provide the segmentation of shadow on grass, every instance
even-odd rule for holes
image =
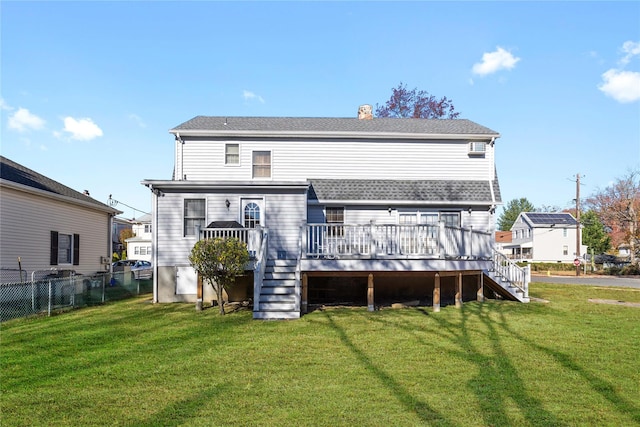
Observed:
[[[331,328],[335,330],[343,344],[352,352],[367,371],[373,373],[378,379],[383,386],[390,390],[402,405],[408,410],[416,414],[423,422],[430,423],[438,422],[441,426],[455,426],[453,422],[447,420],[444,416],[424,402],[419,400],[413,396],[397,381],[383,370],[376,366],[366,354],[353,343],[343,328],[336,324],[329,312],[323,312]]]
[[[575,373],[588,383],[592,390],[599,394],[613,405],[620,413],[629,415],[640,426],[640,408],[618,394],[615,390],[614,385],[604,380],[589,372],[578,364],[568,355],[557,350],[540,345],[521,335],[511,329],[503,313],[499,312],[501,320],[499,326],[515,338],[526,344],[532,348],[549,356],[558,363],[562,367]]]
[[[546,354],[562,367],[579,375],[590,387],[595,392],[599,394],[608,401],[623,415],[630,415],[635,422],[640,423],[640,409],[630,401],[619,395],[612,384],[587,371],[566,354],[551,348],[543,346],[519,334],[511,328],[500,303],[489,306],[482,304],[466,304],[462,309],[462,321],[460,325],[448,321],[436,316],[430,317],[440,325],[436,332],[459,346],[459,350],[452,353],[477,365],[480,373],[477,377],[469,381],[469,387],[476,395],[482,409],[482,415],[487,425],[510,425],[514,422],[504,410],[504,405],[509,401],[515,402],[527,422],[533,425],[542,423],[549,426],[567,425],[552,413],[544,409],[542,403],[526,392],[526,383],[519,377],[518,370],[510,360],[510,356],[502,347],[498,330],[503,330],[533,350]],[[484,355],[472,344],[467,327],[468,321],[477,319],[486,327],[492,351],[491,356]],[[500,317],[498,323],[490,315],[495,313]]]

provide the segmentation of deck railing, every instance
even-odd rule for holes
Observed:
[[[365,225],[329,224],[307,224],[303,229],[303,248],[307,248],[304,255],[313,258],[403,258],[479,258],[490,259],[492,252],[492,234],[467,228],[448,227],[443,224],[433,225],[422,224],[416,225],[375,224],[375,223]]]
[[[201,239],[224,238],[236,238],[245,243],[252,258],[255,258],[258,251],[262,245],[263,235],[263,228],[260,227],[256,228],[205,228],[201,230]]]
[[[524,298],[529,298],[530,267],[520,267],[509,258],[497,251],[494,251],[492,259],[493,265],[493,269],[497,275],[504,278],[513,286],[520,289]]]

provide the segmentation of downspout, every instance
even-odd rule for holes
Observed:
[[[113,221],[115,214],[110,213],[108,223],[108,250],[106,270],[107,272],[112,273],[112,266],[113,242]]]
[[[490,215],[488,219],[487,229],[492,233],[494,233],[496,229],[495,225],[495,221],[493,221],[496,208],[496,204],[495,195],[493,184],[497,176],[495,168],[495,149],[493,149],[495,142],[496,137],[492,137],[490,144],[492,148],[492,161],[490,165],[490,175],[489,186],[491,197]]]
[[[153,296],[152,303],[158,303],[158,248],[157,241],[158,205],[158,194],[159,190],[153,188],[152,184],[147,184],[152,193],[152,256],[153,278]]]
[[[179,149],[180,153],[179,152],[180,157],[179,164],[179,169],[176,174],[177,176],[177,180],[184,180],[184,172],[183,174],[184,167],[183,162],[184,164],[184,142],[182,138],[180,136],[179,132],[176,132],[176,140],[179,144],[177,148]]]

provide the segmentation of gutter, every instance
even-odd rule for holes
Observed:
[[[171,134],[185,136],[218,137],[242,137],[247,138],[251,137],[262,138],[267,137],[279,139],[286,137],[319,138],[351,138],[360,139],[364,138],[373,139],[410,139],[415,140],[436,139],[451,140],[484,141],[491,142],[500,136],[500,134],[445,134],[423,133],[395,132],[354,132],[332,131],[279,131],[237,130],[177,130],[173,129],[169,131]]]

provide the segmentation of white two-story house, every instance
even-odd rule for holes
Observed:
[[[248,267],[248,286],[255,318],[296,318],[312,304],[346,302],[367,305],[369,309],[390,301],[417,301],[439,309],[441,303],[461,304],[464,299],[481,298],[485,291],[528,302],[526,272],[507,273],[504,261],[494,268],[495,209],[501,202],[494,152],[499,133],[468,120],[377,119],[366,113],[353,118],[219,117],[198,116],[170,130],[175,137],[175,168],[172,180],[145,180],[141,182],[152,190],[154,297],[156,302],[191,301],[204,297],[198,290],[196,275],[187,258],[196,240],[216,236],[238,236],[247,242],[254,261]],[[488,276],[498,274],[518,275],[506,286],[499,285]]]
[[[512,237],[510,243],[504,244],[504,250],[510,252],[509,257],[517,261],[536,262],[573,263],[576,258],[584,256],[587,250],[586,246],[582,244],[581,228],[577,226],[577,220],[569,213],[555,213],[521,212],[511,228]],[[579,254],[576,252],[579,247]]]
[[[125,240],[127,248],[127,259],[151,261],[152,259],[152,233],[151,214],[145,214],[140,217],[130,221],[134,236]]]

